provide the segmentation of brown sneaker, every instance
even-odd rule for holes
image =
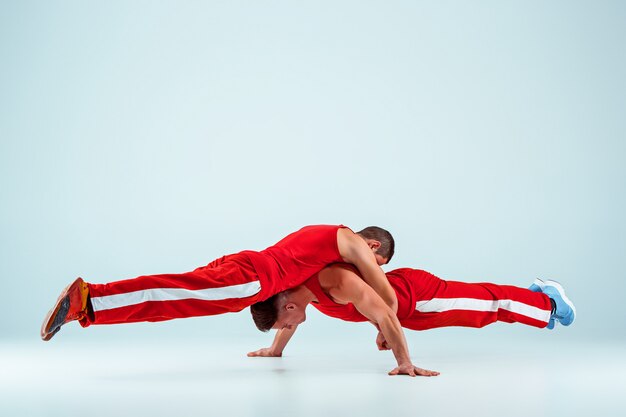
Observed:
[[[62,325],[68,322],[82,319],[87,315],[88,285],[82,278],[77,278],[75,281],[63,290],[53,308],[50,310],[45,318],[41,328],[41,339],[48,342],[60,329]]]

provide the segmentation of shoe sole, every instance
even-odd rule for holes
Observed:
[[[60,326],[53,331],[41,337],[43,341],[49,341],[59,330],[60,332]]]
[[[545,282],[545,286],[549,285],[555,288],[559,294],[568,306],[572,309],[573,313],[573,317],[571,322],[567,326],[571,325],[575,320],[576,316],[576,309],[572,301],[565,295],[565,291],[563,287],[559,282],[551,280],[546,280]]]
[[[84,282],[82,278],[78,278],[65,288],[61,293],[52,309],[47,314],[43,322],[40,332],[41,339],[44,341],[48,341],[59,331],[62,324],[64,324],[65,319],[59,325],[54,328],[52,328],[55,323],[58,314],[64,304],[64,301],[74,287],[82,285]]]

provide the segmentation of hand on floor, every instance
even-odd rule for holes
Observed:
[[[270,348],[263,348],[256,351],[250,352],[246,355],[249,357],[280,357],[282,356],[282,352],[279,353],[275,352]]]
[[[392,376],[397,375],[408,375],[412,377],[418,376],[438,376],[440,373],[436,371],[431,371],[416,367],[411,363],[407,363],[409,364],[404,364],[397,367],[387,374]]]

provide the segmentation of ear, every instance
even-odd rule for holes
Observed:
[[[381,245],[381,242],[376,240],[370,239],[368,239],[367,242],[368,245],[375,254],[380,247]]]
[[[289,311],[294,310],[297,308],[296,304],[292,302],[285,304],[285,310]]]

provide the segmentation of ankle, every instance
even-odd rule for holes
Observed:
[[[551,306],[551,313],[552,315],[556,313],[556,303],[553,298],[549,298]]]

